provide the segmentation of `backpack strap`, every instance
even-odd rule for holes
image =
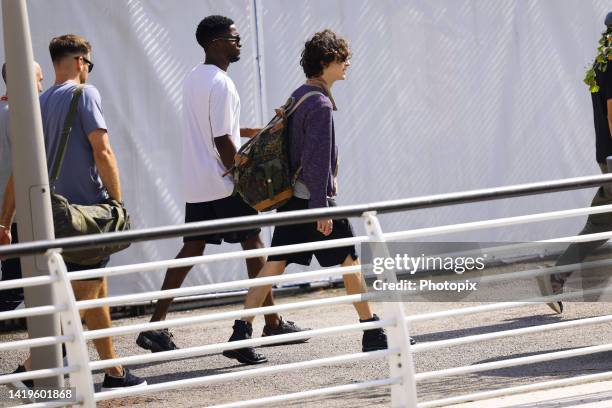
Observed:
[[[318,95],[322,95],[325,96],[325,94],[319,91],[310,91],[302,96],[297,102],[296,104],[292,106],[286,115],[287,117],[294,113],[301,104],[307,99],[312,96]],[[300,174],[302,169],[302,165],[300,165],[297,169],[295,173],[292,178],[291,185],[294,187]]]
[[[316,91],[310,91],[302,96],[289,110],[286,115],[287,117],[294,113],[301,104],[307,99],[312,96],[319,95],[325,96],[322,92]]]
[[[55,156],[50,176],[50,184],[52,184],[58,180],[66,151],[73,124],[74,118],[77,108],[84,86],[83,84],[78,84],[74,90],[69,109],[65,119],[63,129],[60,137],[60,141]]]

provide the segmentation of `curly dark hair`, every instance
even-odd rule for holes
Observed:
[[[348,41],[342,37],[338,37],[334,32],[329,29],[318,32],[310,39],[305,43],[305,47],[301,55],[300,65],[301,65],[307,78],[312,78],[320,76],[323,72],[324,68],[334,61],[343,62],[350,58],[351,54]]]
[[[205,18],[198,24],[196,32],[196,39],[199,45],[203,48],[212,40],[227,32],[229,28],[234,22],[232,19],[218,15],[212,15]]]

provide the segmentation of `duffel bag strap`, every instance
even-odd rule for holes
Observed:
[[[74,116],[76,112],[77,108],[84,86],[83,84],[80,84],[74,89],[68,113],[65,119],[63,128],[50,175],[50,184],[54,183],[58,180],[63,162],[74,120]]]

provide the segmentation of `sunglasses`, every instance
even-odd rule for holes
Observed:
[[[220,37],[212,40],[212,42],[219,40],[224,40],[237,43],[238,44],[240,43],[241,39],[241,37],[239,36],[230,36],[226,37]]]
[[[88,65],[88,73],[91,73],[94,67],[94,64],[85,57],[83,56],[77,56],[73,58],[78,60],[81,59]]]

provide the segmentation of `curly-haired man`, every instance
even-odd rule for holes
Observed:
[[[298,100],[308,93],[314,91],[320,93],[305,100],[289,119],[288,126],[291,171],[298,174],[293,196],[289,202],[276,211],[280,212],[336,206],[334,197],[337,191],[336,178],[338,170],[338,151],[332,113],[337,108],[330,89],[336,81],[345,79],[351,56],[348,42],[329,29],[317,33],[305,43],[300,62],[307,81],[292,93],[293,100]],[[354,233],[347,219],[322,219],[312,223],[275,227],[272,247],[353,237]],[[281,275],[289,263],[309,265],[314,254],[322,267],[340,265],[347,267],[359,264],[356,248],[350,246],[270,256],[257,277]],[[387,339],[383,328],[364,331],[362,342],[362,351],[370,351],[387,348]],[[253,316],[235,321],[229,342],[251,338]],[[224,351],[225,356],[245,363],[245,355],[250,361],[263,362],[268,361],[251,347]],[[349,273],[342,276],[348,294],[364,293],[366,289],[361,273]],[[270,286],[251,287],[245,301],[245,308],[260,307]],[[380,320],[372,311],[368,302],[356,302],[354,306],[361,322]]]

